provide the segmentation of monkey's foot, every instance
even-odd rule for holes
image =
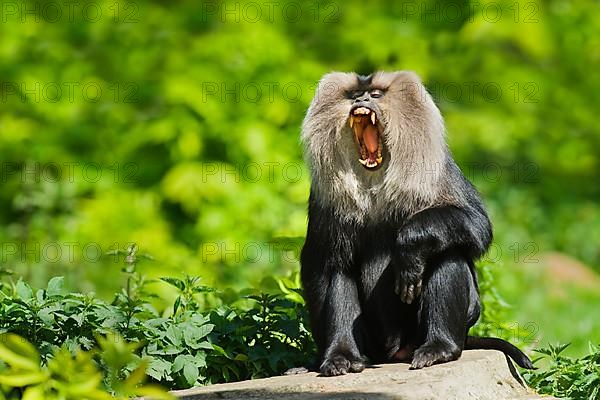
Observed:
[[[453,344],[445,342],[433,342],[429,343],[426,343],[420,347],[415,351],[410,369],[420,369],[424,367],[428,367],[435,364],[443,363],[455,360],[459,358],[461,354],[461,351],[459,347]]]
[[[320,372],[322,376],[335,376],[347,374],[349,372],[354,373],[358,373],[363,371],[365,367],[364,361],[360,358],[353,359],[349,360],[346,356],[339,354],[334,354],[324,360],[320,367]]]
[[[401,270],[397,272],[395,287],[395,293],[400,296],[401,301],[407,304],[411,304],[420,296],[422,289],[422,271],[413,271]]]

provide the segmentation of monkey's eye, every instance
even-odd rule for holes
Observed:
[[[379,89],[375,89],[370,92],[370,96],[373,98],[379,98],[383,96],[384,94],[385,93],[381,90]]]

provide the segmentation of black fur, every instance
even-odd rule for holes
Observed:
[[[474,261],[486,251],[492,239],[491,224],[477,192],[448,155],[447,170],[450,181],[466,199],[465,207],[445,206],[426,209],[410,217],[399,210],[391,210],[386,220],[375,222],[348,222],[336,215],[333,209],[321,205],[312,191],[309,201],[309,219],[307,237],[301,256],[302,278],[314,336],[319,352],[321,374],[329,376],[362,371],[368,362],[412,361],[411,368],[420,368],[457,359],[465,347],[492,348],[504,351],[522,367],[532,368],[530,360],[515,347],[500,339],[484,338],[467,338],[468,329],[474,325],[480,315],[480,303]]]

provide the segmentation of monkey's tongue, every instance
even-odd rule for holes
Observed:
[[[373,154],[374,152],[376,155],[379,145],[379,141],[377,128],[373,125],[367,125],[362,132],[363,136],[363,140],[366,147],[369,153]]]

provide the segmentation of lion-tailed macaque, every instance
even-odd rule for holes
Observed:
[[[323,76],[303,124],[302,139],[312,176],[307,237],[301,256],[301,274],[314,337],[318,348],[321,375],[330,376],[362,371],[367,363],[411,362],[411,368],[417,369],[458,359],[465,348],[484,348],[501,350],[523,368],[533,368],[531,361],[516,347],[502,339],[469,337],[468,330],[477,321],[481,309],[474,261],[486,252],[492,239],[491,225],[478,193],[457,167],[446,144],[444,122],[439,110],[417,76],[411,72],[378,72],[368,76],[335,72]]]

